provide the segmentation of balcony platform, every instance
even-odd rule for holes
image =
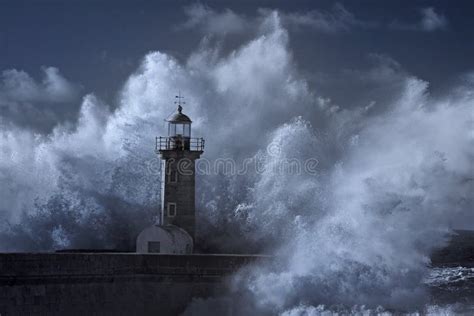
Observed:
[[[163,151],[180,151],[203,152],[204,148],[205,142],[203,138],[191,138],[179,136],[165,137],[160,136],[156,137],[156,141],[155,152],[160,153]]]

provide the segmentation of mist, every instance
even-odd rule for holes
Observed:
[[[221,252],[264,252],[280,258],[276,265],[251,267],[234,275],[234,294],[245,299],[249,307],[268,314],[283,313],[316,312],[319,304],[411,309],[422,309],[427,298],[421,283],[426,273],[432,251],[446,244],[453,228],[474,229],[473,197],[473,80],[467,80],[444,95],[435,97],[430,94],[429,83],[418,78],[388,56],[373,53],[371,68],[351,71],[342,91],[354,96],[345,103],[333,103],[333,95],[324,95],[299,71],[291,50],[290,36],[277,11],[262,11],[251,39],[229,53],[221,49],[223,33],[216,38],[203,37],[200,46],[183,62],[164,52],[149,52],[117,94],[117,105],[107,105],[92,93],[83,96],[78,117],[73,123],[60,119],[50,132],[42,133],[3,117],[0,129],[1,144],[0,251],[49,251],[66,248],[102,248],[131,249],[138,232],[153,221],[159,208],[160,174],[158,157],[154,153],[154,136],[165,135],[164,120],[175,108],[173,101],[178,88],[186,98],[185,113],[193,119],[193,135],[206,138],[205,159],[231,158],[239,165],[246,159],[257,159],[264,167],[261,171],[251,170],[242,175],[214,173],[199,176],[197,186],[198,242],[201,248]],[[282,172],[276,166],[289,159],[317,162],[311,172]],[[195,302],[189,309],[211,308],[216,301]]]

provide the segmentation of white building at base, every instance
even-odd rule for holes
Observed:
[[[173,225],[153,225],[148,227],[141,232],[137,238],[136,245],[136,253],[150,253],[173,254],[191,254],[193,251],[193,239],[185,230]]]

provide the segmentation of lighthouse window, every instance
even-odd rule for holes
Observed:
[[[184,136],[185,132],[184,134],[184,129],[185,125],[184,124],[180,124],[178,125],[177,126],[177,134]]]
[[[191,137],[191,124],[185,124],[184,127],[184,136],[187,137]]]
[[[178,172],[175,170],[171,170],[169,174],[168,175],[168,182],[171,183],[176,183],[178,180]]]
[[[176,215],[176,203],[168,203],[167,206],[167,216],[170,217],[175,217]]]
[[[171,122],[168,126],[168,135],[171,136],[175,136],[176,134],[176,124],[172,123]]]
[[[168,128],[168,136],[172,137],[177,136],[190,137],[191,135],[191,124],[189,123],[169,123]]]

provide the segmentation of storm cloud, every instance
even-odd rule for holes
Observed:
[[[429,32],[437,31],[446,29],[448,25],[448,21],[445,15],[436,12],[435,7],[426,7],[419,10],[420,16],[420,20],[416,23],[402,22],[398,21],[394,21],[390,26],[395,29]]]
[[[24,128],[31,128],[38,131],[49,132],[55,125],[66,120],[73,120],[77,117],[78,104],[80,100],[80,86],[69,81],[61,75],[58,69],[54,67],[42,67],[43,79],[39,82],[32,78],[28,73],[14,69],[6,70],[2,72],[0,85],[0,97],[1,119],[6,124],[15,124]]]

